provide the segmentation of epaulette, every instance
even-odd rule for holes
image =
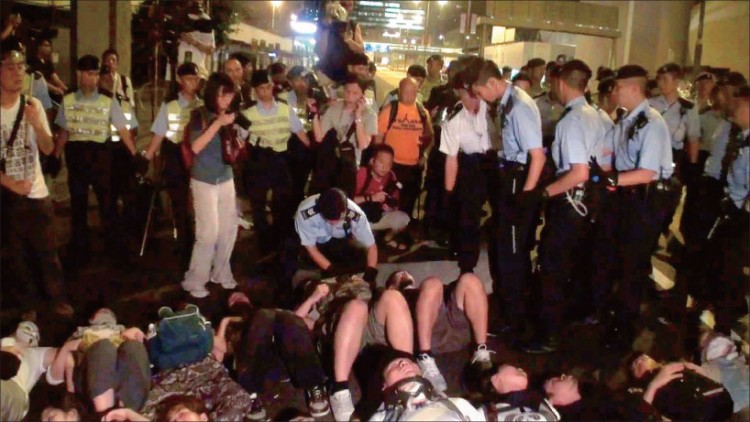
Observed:
[[[463,104],[460,102],[454,105],[449,112],[446,118],[446,121],[449,121],[457,115],[463,108]]]
[[[275,96],[275,101],[278,102],[283,103],[288,105],[288,101],[284,99],[276,97]]]
[[[318,213],[315,206],[312,206],[300,212],[305,220],[306,220],[318,214]]]
[[[350,220],[351,221],[357,222],[361,219],[361,214],[358,212],[349,208],[348,207],[346,215],[346,219]]]
[[[678,101],[680,104],[681,108],[686,109],[692,109],[694,107],[694,103],[691,101],[687,99],[680,97],[679,96]]]
[[[43,74],[39,71],[35,71],[31,73],[31,74],[35,80],[39,80],[39,79],[43,78]]]

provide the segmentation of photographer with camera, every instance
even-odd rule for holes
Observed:
[[[29,59],[28,65],[31,70],[40,72],[44,77],[53,100],[59,103],[69,88],[60,78],[56,71],[52,58],[52,40],[57,34],[57,30],[45,31],[40,32],[36,39],[36,55]]]
[[[389,145],[381,144],[373,147],[372,156],[367,167],[361,167],[357,174],[354,201],[362,208],[371,224],[371,230],[376,231],[387,231],[386,237],[388,241],[387,245],[391,247],[402,251],[406,249],[406,245],[397,242],[393,239],[394,235],[402,231],[408,226],[410,219],[406,213],[398,209],[400,184],[392,170],[394,154],[393,148]]]
[[[179,38],[177,60],[178,64],[189,62],[195,63],[199,69],[199,74],[203,80],[208,76],[208,71],[209,67],[207,61],[216,48],[212,25],[210,16],[203,11],[199,0],[192,0],[187,12],[187,27],[193,31],[187,31],[179,33]]]
[[[276,100],[273,95],[274,85],[267,70],[259,70],[253,74],[252,81],[253,90],[259,102],[242,113],[251,124],[249,128],[250,156],[246,164],[247,174],[247,190],[252,207],[253,222],[258,234],[258,245],[263,256],[276,251],[280,239],[286,239],[291,232],[291,227],[294,210],[293,189],[289,160],[288,144],[291,134],[295,134],[305,147],[309,147],[310,143],[302,123],[294,111],[285,102]],[[272,192],[271,211],[273,222],[269,225],[266,214],[266,204],[268,192]]]
[[[228,75],[236,85],[238,92],[232,105],[232,110],[243,111],[250,107],[253,103],[250,84],[246,80],[245,69],[239,59],[235,57],[230,57],[226,62],[225,60],[223,67],[224,73]]]

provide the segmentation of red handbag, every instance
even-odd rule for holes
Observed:
[[[183,132],[183,138],[180,144],[180,154],[186,170],[190,171],[195,161],[195,154],[192,149],[191,138],[191,133],[193,125],[200,121],[201,126],[201,130],[206,127],[205,117],[201,110],[202,109],[196,109],[191,112],[190,119]]]
[[[232,126],[225,126],[220,129],[220,135],[222,150],[222,155],[223,161],[227,164],[232,165],[247,158],[248,154],[248,149],[245,141],[240,139],[238,136],[238,131]]]

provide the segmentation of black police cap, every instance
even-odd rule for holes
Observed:
[[[735,91],[734,96],[736,98],[747,99],[745,100],[750,99],[750,86],[745,85],[745,86],[740,87]]]
[[[176,71],[177,76],[199,76],[199,71],[198,66],[194,63],[190,62],[186,62],[180,65],[179,65]]]
[[[642,67],[638,65],[634,65],[625,65],[621,67],[617,70],[615,79],[619,80],[637,77],[648,78],[648,72]]]
[[[100,65],[99,58],[95,56],[91,55],[84,55],[78,59],[77,64],[77,71],[99,71]]]
[[[251,81],[251,86],[254,88],[268,83],[272,83],[272,80],[267,70],[258,70],[252,74]]]
[[[289,71],[287,75],[287,79],[291,80],[296,78],[299,77],[306,77],[311,73],[303,66],[298,65],[293,67],[289,70]]]
[[[659,75],[667,73],[671,73],[678,77],[682,77],[682,68],[678,64],[671,62],[673,63],[668,63],[660,67],[657,71],[657,75]]]
[[[598,92],[603,94],[607,94],[611,93],[614,89],[615,83],[615,79],[614,77],[610,77],[604,79],[599,82],[597,89]]]
[[[715,76],[711,73],[707,72],[705,72],[698,75],[695,80],[696,83],[701,81],[708,80],[715,80]]]

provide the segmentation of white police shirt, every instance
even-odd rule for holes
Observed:
[[[532,98],[525,92],[512,85],[508,85],[501,99],[498,112],[498,118],[501,123],[498,127],[502,130],[503,159],[526,165],[529,150],[543,147],[542,140],[541,119],[538,107]]]
[[[569,171],[573,164],[588,164],[592,157],[602,161],[603,155],[605,130],[598,112],[588,104],[583,96],[579,96],[567,104],[561,120],[557,123],[555,131],[555,139],[551,148],[551,154],[556,166],[556,175]]]
[[[750,131],[746,130],[742,132],[744,140],[743,144],[739,150],[737,158],[730,165],[727,176],[728,189],[729,197],[737,208],[741,209],[746,206],[750,193],[750,138]]]
[[[673,173],[672,164],[672,152],[668,128],[661,115],[657,110],[649,106],[649,100],[645,100],[620,121],[611,133],[615,147],[615,167],[620,172],[638,169],[647,169],[656,172],[652,180],[669,179]],[[646,120],[641,128],[636,124],[642,112]],[[632,128],[632,137],[630,134]]]
[[[461,108],[452,116],[442,123],[440,151],[448,156],[455,157],[460,152],[467,154],[483,153],[487,151],[491,148],[488,131],[487,110],[487,105],[484,101],[480,100],[480,105],[476,114],[470,113],[460,102],[455,106]]]
[[[359,206],[350,199],[347,199],[347,209],[346,218],[339,221],[334,225],[324,219],[322,215],[315,210],[315,205],[320,195],[316,194],[309,197],[301,202],[295,214],[295,228],[300,238],[302,246],[312,246],[325,243],[334,238],[345,238],[350,234],[354,239],[365,247],[369,247],[375,244],[375,239],[366,216]]]
[[[677,150],[682,150],[687,139],[700,139],[701,134],[700,119],[697,108],[690,101],[680,98],[669,104],[663,95],[649,99],[650,105],[663,116],[669,131],[671,142],[671,148]]]

